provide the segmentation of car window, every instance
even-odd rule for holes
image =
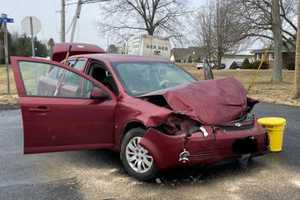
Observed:
[[[86,60],[82,59],[72,59],[74,60],[69,60],[68,63],[69,66],[75,69],[82,71],[84,68],[86,64]]]
[[[75,85],[73,86],[78,85],[78,86],[80,85],[81,77],[78,75],[72,72],[68,72],[70,71],[66,72],[65,71],[65,75],[63,83],[66,84],[71,85]]]
[[[64,78],[60,88],[57,94],[57,96],[62,97],[81,98],[90,98],[91,93],[93,86],[92,82],[84,78],[73,72],[67,71],[66,71],[64,75]]]
[[[90,67],[89,72],[88,74],[96,80],[103,84],[104,85],[115,94],[118,95],[118,89],[116,84],[111,73],[106,67],[104,64],[96,63],[91,63]]]
[[[49,97],[79,98],[89,98],[94,84],[90,81],[73,72],[69,71],[57,66],[45,63],[31,62],[23,61],[19,63],[20,71],[24,86],[25,90],[25,94],[28,96]]]
[[[63,69],[57,67],[54,67],[50,68],[50,69],[48,73],[48,77],[56,80],[60,80],[61,78],[63,73]]]

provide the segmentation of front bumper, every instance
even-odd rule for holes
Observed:
[[[265,154],[268,150],[268,141],[266,131],[259,125],[256,122],[251,129],[243,130],[226,131],[225,129],[220,129],[213,131],[212,127],[205,127],[208,133],[208,137],[204,137],[201,132],[193,134],[186,142],[185,139],[185,135],[170,136],[160,132],[158,130],[151,128],[145,134],[140,143],[144,147],[149,150],[155,161],[157,168],[161,170],[182,165],[183,163],[179,161],[179,155],[185,150],[189,152],[189,158],[185,165],[205,164],[209,164],[241,156],[243,153],[238,152],[234,147],[238,141],[248,138],[255,139],[251,153],[253,156]]]

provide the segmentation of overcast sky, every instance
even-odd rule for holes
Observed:
[[[60,40],[59,34],[60,30],[60,16],[58,11],[60,10],[60,0],[1,0],[1,7],[0,12],[8,14],[8,16],[15,19],[15,24],[8,24],[8,29],[12,32],[17,31],[22,34],[21,21],[26,16],[35,16],[41,20],[42,26],[42,31],[38,34],[38,38],[45,41],[52,37],[56,41]],[[100,4],[91,4],[87,5],[84,5],[79,23],[76,34],[75,40],[80,42],[95,43],[105,48],[107,44],[107,40],[97,33],[96,24],[97,16],[99,16],[98,12]],[[71,20],[74,15],[75,10],[75,6],[68,6],[66,13],[66,28],[68,28]],[[194,7],[195,6],[199,6],[207,0],[191,0]],[[69,40],[70,33],[67,36],[67,40]]]

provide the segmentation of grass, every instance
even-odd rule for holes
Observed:
[[[15,84],[14,78],[11,69],[10,72],[10,81],[11,91],[11,95],[7,95],[7,81],[6,68],[4,65],[0,65],[0,105],[9,105],[9,104],[13,105],[17,103],[17,96]]]
[[[294,73],[293,71],[284,71],[283,74],[284,82],[277,84],[271,84],[272,70],[263,70],[259,72],[254,85],[249,92],[249,96],[262,101],[267,102],[289,105],[293,105],[300,106],[300,100],[294,100],[291,98],[293,89]],[[0,65],[0,105],[7,104],[16,104],[17,102],[16,88],[12,72],[10,70],[11,95],[6,95],[6,67]],[[233,77],[240,80],[247,89],[250,84],[252,79],[256,74],[256,70],[222,70],[218,71],[214,71],[215,78],[218,79],[230,77]],[[185,65],[181,67],[183,67],[197,78],[200,80],[204,79],[202,70],[198,70],[192,65]]]

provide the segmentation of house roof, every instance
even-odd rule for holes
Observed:
[[[274,51],[274,49],[273,44],[271,47],[267,47],[266,49],[266,47],[259,49],[254,50],[251,52],[255,54],[260,53],[264,53],[267,49],[268,53],[273,53]],[[289,46],[285,47],[287,46],[283,46],[283,48],[282,53],[291,52],[295,52],[295,50],[296,50],[294,46],[288,43],[286,44]]]
[[[204,57],[206,54],[206,52],[204,48],[202,47],[189,47],[187,48],[173,48],[171,52],[174,54],[175,59],[178,60],[186,60],[190,58],[190,57],[195,58]]]

